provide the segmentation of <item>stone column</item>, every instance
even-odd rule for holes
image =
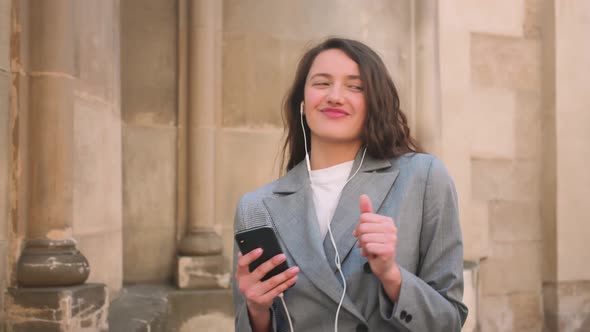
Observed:
[[[34,1],[30,2],[30,69],[29,148],[28,168],[29,184],[28,190],[29,212],[26,246],[19,261],[17,276],[19,285],[25,287],[78,285],[84,283],[89,274],[89,266],[87,260],[75,247],[75,242],[72,236],[73,210],[73,131],[74,33],[72,3],[64,0],[54,2]]]
[[[187,133],[187,186],[186,190],[187,200],[186,208],[187,216],[186,233],[179,246],[179,256],[177,276],[177,285],[181,288],[227,288],[229,284],[229,277],[223,261],[221,238],[215,231],[215,138],[220,106],[221,39],[222,2],[214,0],[196,0],[187,2],[188,19],[187,24],[187,69],[186,86],[178,89],[186,89]]]
[[[28,180],[27,197],[28,205],[27,236],[23,250],[16,267],[18,288],[10,288],[7,306],[8,331],[77,331],[83,327],[88,331],[103,331],[107,329],[106,316],[108,305],[108,294],[104,285],[92,284],[83,285],[89,275],[90,269],[87,259],[76,248],[76,243],[72,235],[73,213],[73,95],[75,79],[74,60],[74,19],[73,0],[30,1],[23,6],[28,19],[24,29],[28,29],[29,65],[28,152],[26,168]]]

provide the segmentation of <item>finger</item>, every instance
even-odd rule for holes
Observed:
[[[371,243],[379,243],[383,244],[388,243],[392,243],[394,238],[395,237],[391,234],[381,233],[370,233],[366,234],[362,234],[359,238],[359,242],[361,243],[361,246]]]
[[[394,256],[395,252],[395,246],[389,244],[373,243],[369,243],[363,247],[365,254],[370,256],[374,255],[378,257],[390,257]]]
[[[271,290],[262,296],[261,297],[261,301],[268,302],[270,302],[280,294],[287,290],[287,289],[295,284],[298,278],[297,274]]]
[[[357,238],[364,234],[374,233],[397,234],[397,228],[393,224],[387,223],[362,223],[357,226],[356,235]]]
[[[360,223],[387,223],[394,224],[394,222],[392,218],[388,216],[385,216],[373,213],[362,213],[359,218]]]
[[[270,291],[299,273],[299,267],[292,267],[287,270],[261,283],[260,288],[261,294],[264,294]]]
[[[253,250],[244,255],[239,254],[238,265],[239,268],[243,268],[246,267],[257,259],[262,255],[263,250],[261,248],[257,248]]]
[[[252,272],[254,276],[257,280],[261,280],[266,274],[282,263],[286,260],[286,256],[283,254],[278,254],[260,265]]]
[[[372,204],[369,197],[366,195],[364,194],[360,196],[360,208],[361,214],[364,213],[371,213],[373,212],[372,208]]]

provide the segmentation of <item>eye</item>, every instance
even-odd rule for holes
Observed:
[[[349,89],[350,88],[357,91],[363,91],[363,87],[358,85],[349,85]]]
[[[319,87],[329,86],[329,83],[327,82],[315,82],[311,85],[316,86],[321,86]]]

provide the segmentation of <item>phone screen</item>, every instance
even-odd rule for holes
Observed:
[[[260,265],[276,255],[283,253],[275,234],[274,230],[270,227],[265,226],[236,233],[235,238],[236,241],[240,250],[244,255],[257,248],[263,248],[263,255],[249,265],[250,273]],[[262,281],[266,280],[288,269],[289,268],[287,262],[285,261],[266,274],[262,279]]]

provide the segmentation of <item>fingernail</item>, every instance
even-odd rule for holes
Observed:
[[[258,254],[262,253],[263,249],[262,251],[262,248],[257,248],[254,250],[254,254]]]
[[[299,268],[295,266],[295,267],[290,268],[289,271],[291,273],[295,273],[299,272]]]

